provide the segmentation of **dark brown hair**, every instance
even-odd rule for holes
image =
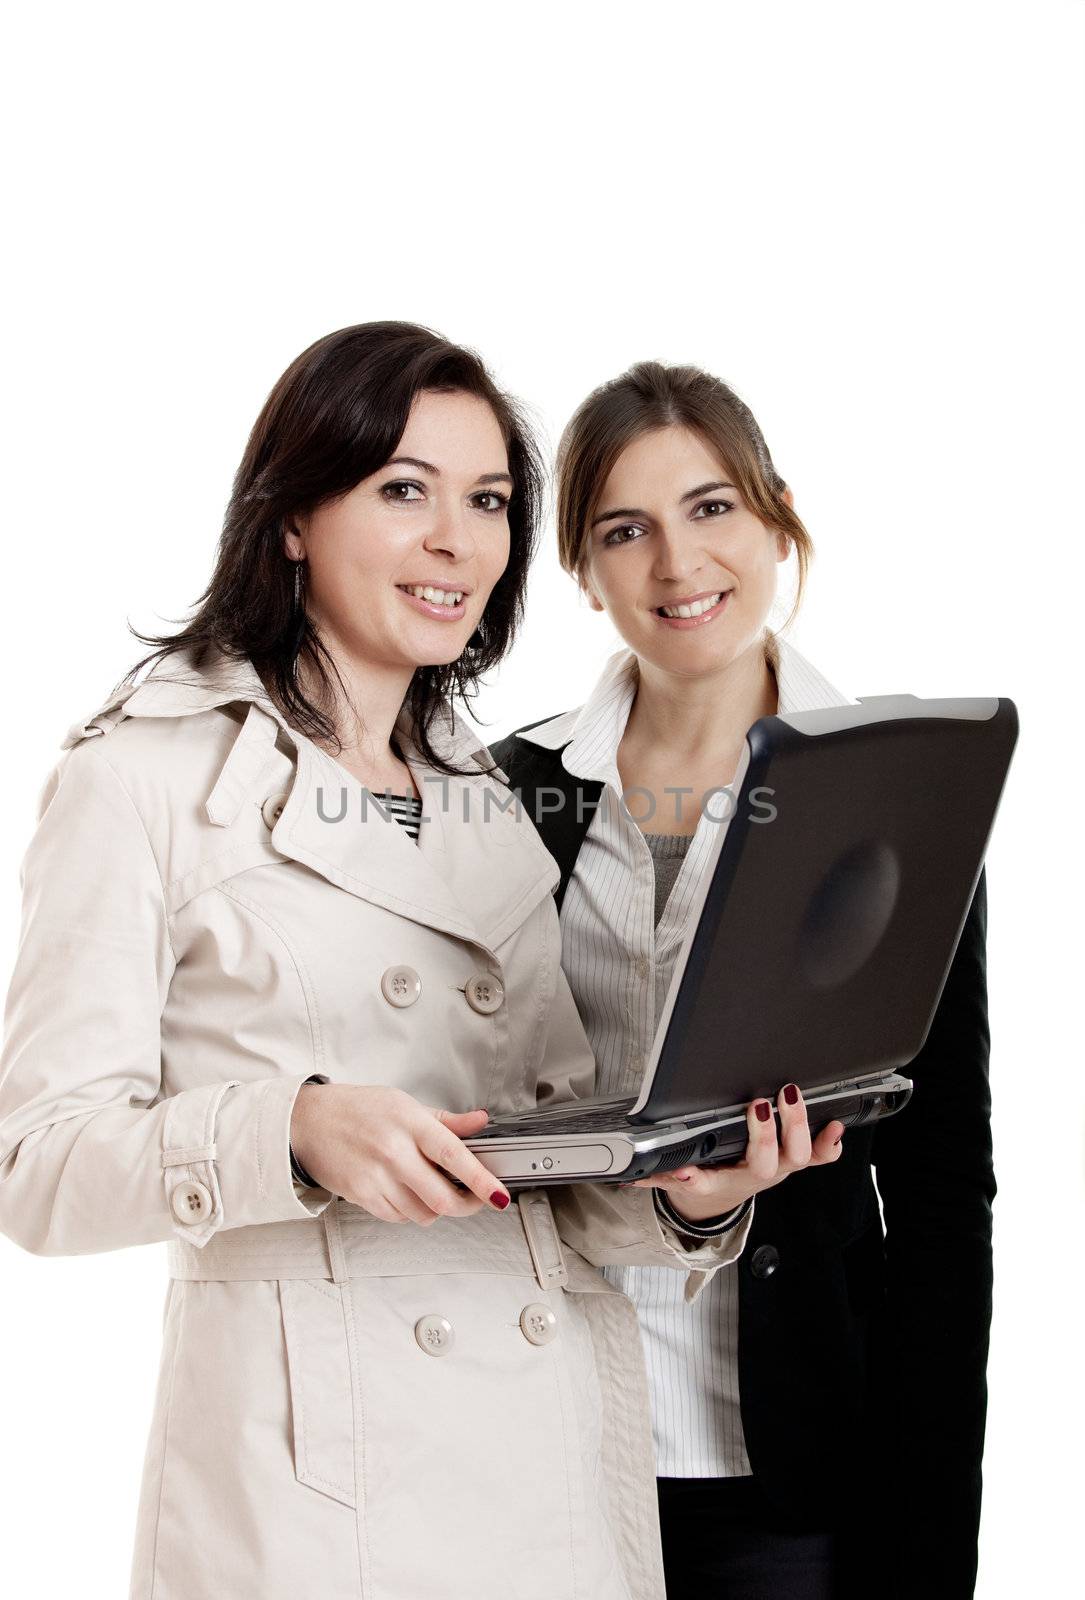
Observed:
[[[783,531],[796,552],[798,567],[797,595],[788,623],[800,605],[814,546],[802,521],[782,497],[787,484],[775,468],[759,425],[747,405],[720,379],[695,366],[669,366],[645,360],[594,390],[581,404],[560,436],[557,459],[557,512],[559,555],[564,570],[579,578],[583,572],[590,539],[590,524],[606,481],[621,452],[640,435],[677,423],[697,433],[719,456],[753,514],[766,525]]]
[[[482,398],[494,412],[506,444],[513,489],[509,505],[510,553],[507,568],[495,585],[478,628],[457,662],[417,667],[406,698],[424,758],[446,772],[455,770],[433,750],[429,736],[433,721],[449,699],[477,692],[479,678],[504,657],[522,620],[527,573],[537,543],[544,479],[539,449],[518,404],[496,386],[478,355],[426,328],[406,322],[380,321],[345,327],[316,341],[293,361],[272,388],[255,423],[234,480],[212,576],[190,620],[173,635],[132,634],[157,648],[130,669],[129,680],[145,665],[183,647],[195,647],[197,663],[210,645],[234,658],[247,657],[292,727],[341,747],[329,709],[334,703],[332,673],[349,705],[346,686],[304,608],[294,605],[295,564],[285,553],[283,534],[289,520],[349,491],[393,457],[415,397],[423,391],[462,392]],[[317,703],[305,695],[294,668],[299,657],[307,659],[318,685]]]

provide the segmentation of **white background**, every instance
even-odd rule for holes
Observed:
[[[1082,1132],[1078,637],[1082,610],[1083,13],[1081,3],[799,4],[282,6],[221,3],[211,6],[37,5],[9,27],[2,89],[8,241],[4,251],[4,687],[8,761],[0,801],[0,966],[10,972],[18,923],[18,863],[33,826],[33,803],[65,732],[143,651],[126,631],[181,619],[206,582],[232,474],[265,393],[295,354],[328,330],[378,317],[417,319],[481,350],[502,382],[528,400],[551,441],[587,389],[641,357],[698,361],[728,380],[753,407],[819,552],[794,641],[846,693],[1009,694],[1019,706],[1023,734],[988,858],[996,1161],[996,1296],[979,1597],[1073,1593],[1080,1565]],[[126,1594],[132,1525],[157,1361],[165,1262],[158,1248],[44,1261],[0,1239],[0,1513],[6,1586],[20,1596]],[[578,703],[616,641],[559,570],[548,530],[521,643],[477,707],[490,735]],[[889,1496],[906,1517],[909,1484]]]

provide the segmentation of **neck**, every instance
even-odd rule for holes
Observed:
[[[334,698],[331,717],[344,752],[354,752],[364,761],[379,762],[388,757],[393,732],[413,675],[413,670],[400,666],[384,665],[361,659],[323,623],[321,630],[321,639],[332,658],[346,691],[346,698],[333,673],[329,676]],[[301,659],[299,669],[307,694],[314,690],[315,680],[307,661]]]
[[[718,669],[695,678],[672,675],[637,657],[638,686],[622,742],[666,754],[678,767],[684,762],[706,761],[717,755],[726,760],[741,743],[750,726],[761,716],[775,713],[778,707],[777,681],[766,657],[764,641],[759,638],[735,659]]]

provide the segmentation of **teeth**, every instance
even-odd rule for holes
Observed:
[[[405,586],[412,595],[432,603],[452,607],[458,605],[463,598],[463,591],[447,591],[429,586]]]
[[[717,605],[722,598],[722,592],[717,594],[688,604],[675,607],[663,607],[659,608],[663,616],[688,618],[700,615]]]

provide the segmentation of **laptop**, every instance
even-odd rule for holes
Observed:
[[[928,1035],[979,877],[1019,730],[1016,706],[1005,698],[928,699],[898,694],[865,698],[856,704],[761,717],[749,730],[728,806],[717,792],[718,837],[689,921],[638,1095],[583,1098],[496,1118],[466,1142],[488,1169],[512,1188],[588,1180],[626,1182],[686,1165],[720,1164],[741,1159],[747,1144],[746,1105],[755,1098],[774,1100],[789,1080],[802,1089],[813,1134],[835,1119],[852,1128],[902,1110],[913,1089],[906,1072]]]

